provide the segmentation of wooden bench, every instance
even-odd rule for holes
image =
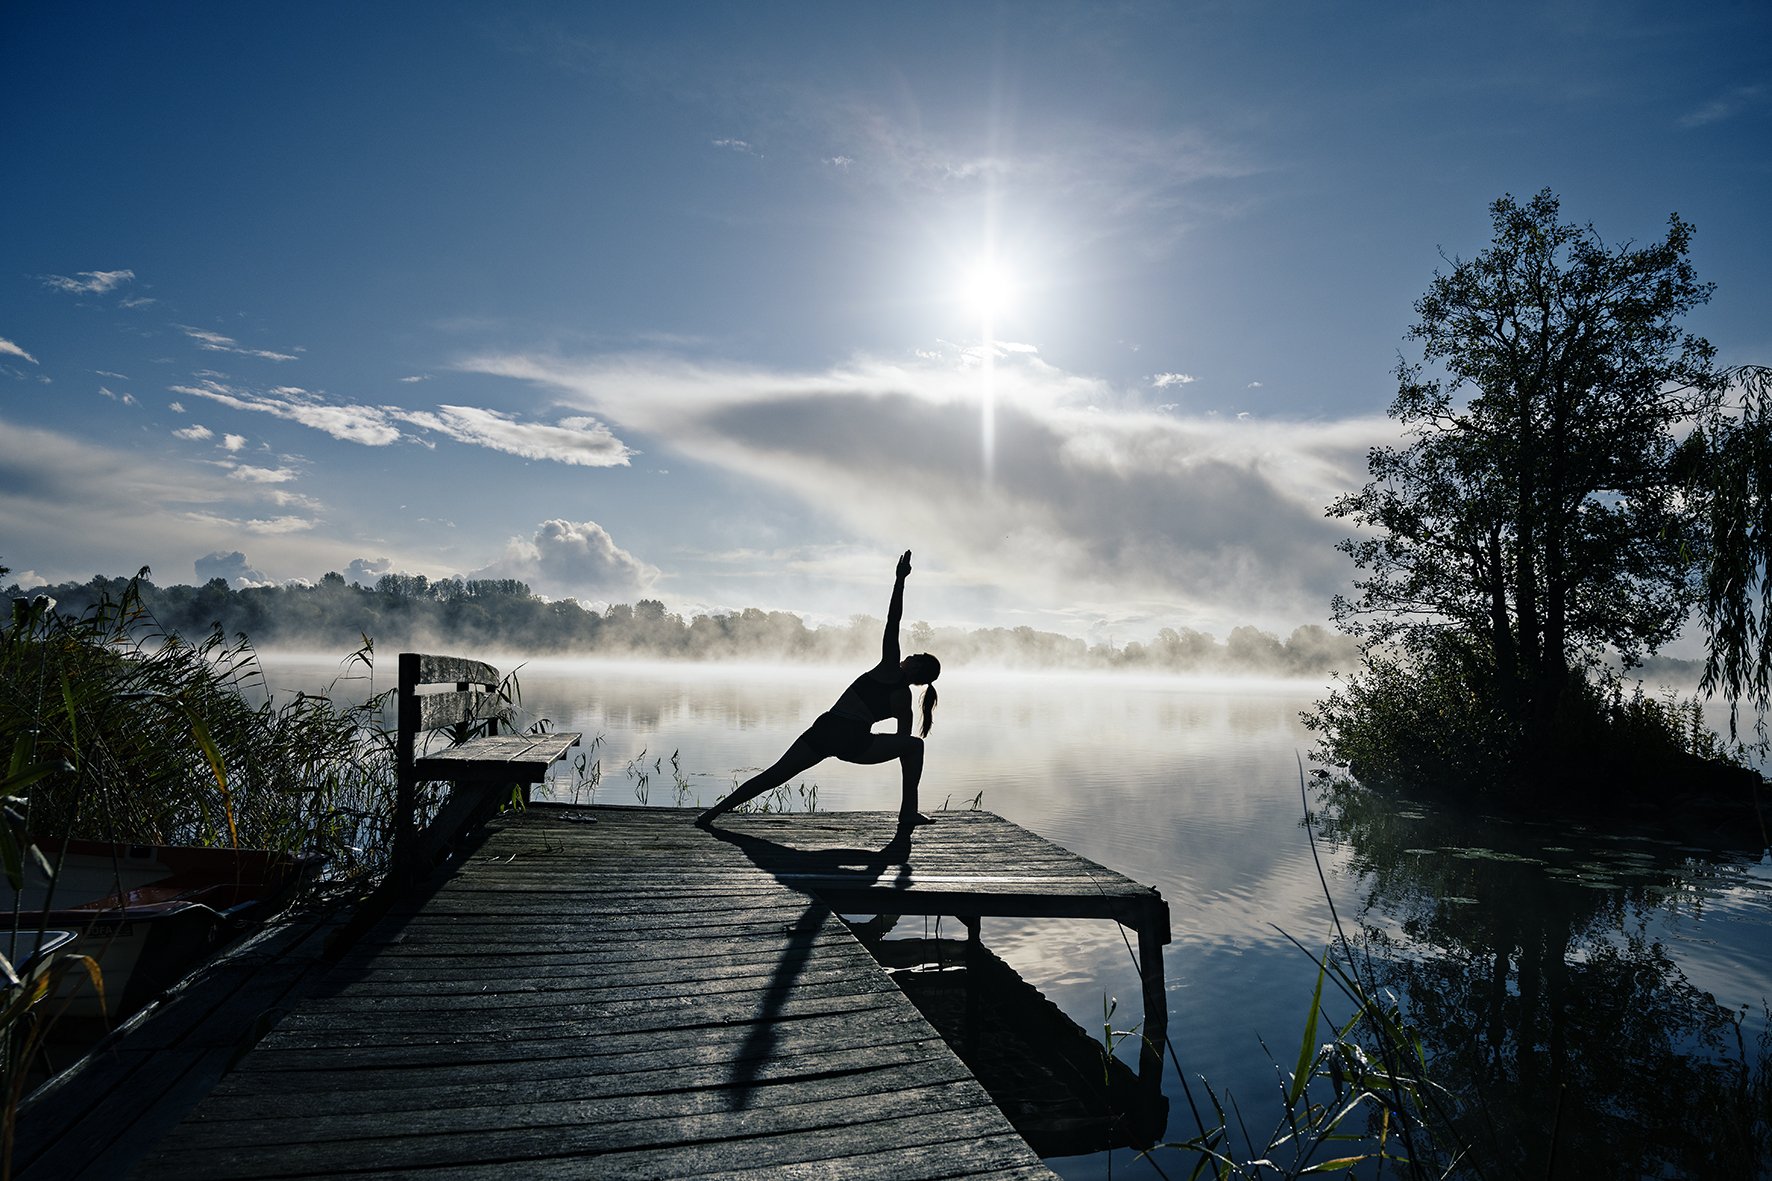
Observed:
[[[519,788],[526,800],[529,786],[543,781],[549,767],[580,742],[580,733],[523,734],[503,732],[512,726],[512,702],[500,691],[503,681],[495,667],[477,660],[406,652],[398,656],[396,763],[397,813],[393,860],[401,871],[421,871],[438,850],[419,850],[414,822],[418,783],[443,780],[453,786],[451,797],[427,831],[436,835],[427,845],[441,845],[500,804],[498,789]],[[421,739],[438,731],[447,731],[450,744],[435,751],[421,750]]]

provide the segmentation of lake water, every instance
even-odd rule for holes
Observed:
[[[1365,800],[1320,809],[1314,860],[1299,782],[1312,737],[1298,719],[1323,686],[1304,683],[952,670],[944,673],[922,790],[923,808],[985,808],[1160,891],[1171,905],[1174,940],[1165,953],[1171,1041],[1187,1075],[1233,1095],[1259,1143],[1279,1117],[1278,1078],[1297,1058],[1317,965],[1290,940],[1320,952],[1333,923],[1318,864],[1346,930],[1369,953],[1380,983],[1404,995],[1441,1080],[1457,1094],[1486,1097],[1469,1126],[1493,1177],[1543,1162],[1555,1133],[1560,1176],[1720,1175],[1738,1149],[1720,1129],[1738,1103],[1766,1102],[1765,998],[1772,997],[1772,870],[1757,846],[1725,843],[1704,832],[1602,833],[1571,825],[1518,823]],[[854,675],[849,669],[532,661],[519,670],[524,712],[597,738],[598,784],[554,780],[551,795],[588,802],[706,805],[779,754]],[[1139,977],[1119,928],[1103,921],[985,920],[983,941],[1087,1030],[1100,1030],[1104,1004],[1117,999],[1116,1027],[1139,1021]],[[898,769],[825,762],[802,777],[822,811],[897,808]],[[1157,1175],[1124,1151],[1050,1161],[1066,1178]],[[317,688],[337,670],[335,662],[266,656],[272,685]],[[1166,1069],[1170,1140],[1195,1132],[1174,1063]],[[1165,1170],[1186,1175],[1193,1163],[1173,1156]]]

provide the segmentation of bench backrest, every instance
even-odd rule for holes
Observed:
[[[501,723],[509,723],[512,716],[511,704],[496,692],[502,680],[496,668],[486,663],[465,658],[414,653],[400,653],[397,698],[397,722],[402,761],[408,761],[419,734],[450,728],[453,741],[465,741],[475,729],[484,726],[487,734],[497,734]]]

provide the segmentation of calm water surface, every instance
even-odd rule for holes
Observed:
[[[1699,1175],[1715,1166],[1716,1136],[1689,1132],[1714,1121],[1735,1071],[1760,1065],[1765,998],[1772,997],[1772,870],[1754,847],[1726,848],[1706,832],[1620,835],[1565,825],[1522,824],[1367,801],[1334,808],[1315,798],[1321,867],[1347,930],[1375,955],[1385,983],[1406,994],[1440,1072],[1456,1092],[1483,1092],[1507,1143],[1486,1149],[1508,1174],[1543,1152],[1557,1102],[1558,1156],[1577,1175]],[[1317,968],[1286,936],[1319,950],[1331,932],[1331,915],[1303,821],[1299,761],[1312,743],[1298,716],[1320,692],[1320,684],[990,672],[955,667],[944,674],[923,786],[923,809],[983,807],[1160,891],[1170,903],[1174,938],[1166,953],[1171,1040],[1186,1072],[1234,1095],[1258,1135],[1277,1119],[1276,1069],[1262,1043],[1288,1068],[1296,1055]],[[593,738],[601,778],[594,790],[568,776],[552,783],[554,797],[608,803],[707,804],[778,754],[843,689],[853,669],[531,661],[519,671],[524,711]],[[1100,1029],[1104,1003],[1118,998],[1117,1026],[1137,1022],[1141,996],[1134,961],[1114,923],[986,919],[984,941],[1088,1030]],[[826,762],[802,777],[822,811],[897,807],[897,769]],[[1156,1176],[1124,1152],[1051,1161],[1065,1177]],[[334,661],[267,657],[273,685],[316,688],[337,671]],[[1170,1139],[1186,1139],[1194,1130],[1173,1064],[1169,1065]]]

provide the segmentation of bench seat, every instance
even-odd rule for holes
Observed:
[[[417,781],[442,780],[471,785],[530,784],[542,782],[551,764],[566,757],[571,748],[579,743],[582,735],[572,732],[558,732],[539,735],[498,735],[471,739],[413,759],[413,775]]]

